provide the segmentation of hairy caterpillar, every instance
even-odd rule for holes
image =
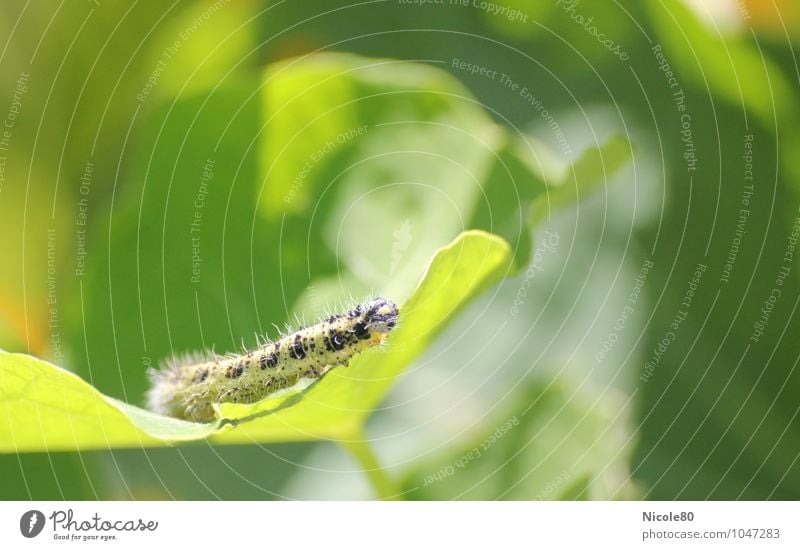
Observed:
[[[148,407],[153,411],[193,421],[206,421],[215,419],[214,403],[253,403],[279,390],[292,387],[302,378],[320,378],[334,366],[347,364],[350,358],[368,348],[380,344],[397,323],[398,309],[394,303],[382,298],[376,298],[343,314],[335,315],[316,324],[299,330],[245,354],[214,357],[194,364],[171,364],[160,370],[150,369],[151,387],[147,394]]]

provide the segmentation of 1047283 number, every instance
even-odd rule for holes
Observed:
[[[780,529],[776,528],[740,528],[732,530],[733,534],[732,538],[747,539],[775,539],[780,538]]]

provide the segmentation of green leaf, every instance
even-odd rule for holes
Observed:
[[[334,369],[318,383],[251,405],[224,405],[221,409],[225,419],[206,424],[187,422],[155,414],[104,395],[75,374],[30,356],[0,352],[0,409],[5,409],[7,422],[0,423],[0,452],[52,451],[154,446],[209,437],[219,443],[267,442],[324,438],[347,438],[358,432],[370,413],[383,398],[393,382],[426,347],[467,302],[488,286],[500,280],[509,272],[510,248],[502,239],[481,231],[470,231],[464,233],[434,256],[413,295],[401,308],[401,323],[384,349],[363,354],[347,368]]]
[[[7,420],[0,424],[0,452],[56,451],[86,449],[100,449],[124,446],[148,446],[160,443],[158,438],[181,439],[195,439],[209,435],[216,428],[212,425],[197,424],[159,416],[107,397],[73,373],[28,355],[3,352],[0,355],[0,408]]]

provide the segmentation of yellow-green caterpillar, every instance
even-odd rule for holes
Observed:
[[[148,407],[155,412],[194,421],[209,421],[215,418],[215,403],[254,403],[279,390],[292,387],[302,378],[320,378],[334,366],[347,364],[352,357],[370,347],[380,344],[397,324],[399,308],[389,300],[377,297],[343,314],[335,315],[316,324],[299,330],[243,355],[227,355],[189,364],[169,364],[163,369],[150,371],[151,387],[147,394]]]

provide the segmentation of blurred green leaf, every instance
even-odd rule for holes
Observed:
[[[716,95],[728,101],[735,107],[744,106],[757,115],[763,125],[773,127],[776,113],[780,118],[797,116],[796,104],[792,99],[791,86],[778,66],[768,57],[764,56],[757,43],[751,43],[749,33],[745,37],[721,34],[719,30],[710,28],[681,0],[672,0],[665,2],[648,2],[644,4],[650,14],[651,21],[668,56],[668,60],[681,70],[677,78],[685,77],[692,80],[694,85],[702,89],[710,89]]]
[[[542,197],[547,191],[547,186],[557,186],[563,178],[564,163],[540,143],[530,138],[508,135],[496,145],[495,156],[484,182],[481,197],[477,200],[469,222],[469,227],[480,228],[501,235],[514,245],[515,268],[524,268],[530,260],[532,245],[532,224],[530,214],[531,206],[537,197]]]
[[[588,500],[589,498],[592,479],[590,475],[584,475],[575,480],[568,480],[568,485],[560,492],[554,491],[554,500]]]
[[[255,31],[252,21],[261,7],[258,3],[250,0],[235,2],[226,2],[222,5],[202,2],[187,5],[157,33],[152,43],[149,60],[152,67],[145,90],[152,84],[152,94],[164,98],[171,98],[211,88],[240,73],[251,70],[255,63],[255,58],[251,55],[255,48],[256,40]]]
[[[574,204],[592,195],[601,186],[607,184],[610,177],[614,172],[629,162],[633,154],[632,146],[628,140],[620,136],[615,136],[596,148],[586,149],[571,166],[564,168],[564,174],[546,193],[539,196],[533,206],[532,218],[534,225],[549,218],[554,212],[567,205]]]
[[[495,147],[503,134],[466,89],[440,68],[423,64],[339,54],[323,54],[276,63],[266,70],[262,96],[265,124],[259,160],[263,183],[259,206],[267,219],[306,219],[310,250],[328,250],[355,278],[358,286],[397,296],[409,296],[421,268],[434,251],[471,226],[464,222],[479,196]]]
[[[497,131],[490,119],[467,89],[445,72],[433,66],[399,60],[374,59],[344,54],[321,54],[273,64],[265,72],[262,100],[265,117],[265,138],[262,142],[261,169],[266,184],[260,206],[270,215],[301,211],[340,178],[362,180],[366,173],[373,188],[383,183],[429,183],[457,193],[452,200],[459,206],[458,195],[470,200],[478,191],[478,185],[463,185],[473,171],[479,172],[485,163]],[[454,182],[454,173],[460,173],[461,178]],[[378,162],[369,158],[378,154]]]
[[[482,425],[471,444],[449,452],[436,460],[415,468],[407,477],[404,484],[410,499],[520,499],[529,500],[633,498],[634,494],[629,476],[628,463],[632,450],[629,411],[623,397],[614,390],[590,387],[588,383],[577,386],[562,378],[548,383],[535,381],[517,392],[515,402],[504,416],[496,416]]]
[[[201,439],[213,434],[213,440],[220,443],[281,441],[323,438],[346,438],[358,430],[398,376],[431,342],[436,335],[463,306],[485,288],[503,278],[508,272],[510,257],[509,245],[499,237],[476,231],[465,233],[435,255],[412,297],[401,307],[402,322],[384,351],[363,354],[346,369],[337,369],[306,389],[267,399],[254,405],[223,405],[223,420],[205,424],[187,422],[155,414],[106,396],[73,374],[30,356],[3,352],[0,356],[0,402],[6,405],[8,421],[0,426],[0,452],[71,450],[164,445],[168,442]]]
[[[530,217],[531,202],[550,191],[548,208],[566,203],[605,179],[630,157],[631,149],[621,137],[586,152],[571,166],[542,143],[523,135],[515,135],[494,123],[473,95],[451,76],[431,65],[339,54],[325,54],[279,62],[267,69],[262,97],[266,120],[259,166],[265,183],[261,196],[261,209],[271,219],[284,214],[329,215],[319,237],[365,286],[407,295],[418,264],[464,229],[480,228],[504,237],[514,249],[517,269],[528,265],[532,228],[539,219]]]

